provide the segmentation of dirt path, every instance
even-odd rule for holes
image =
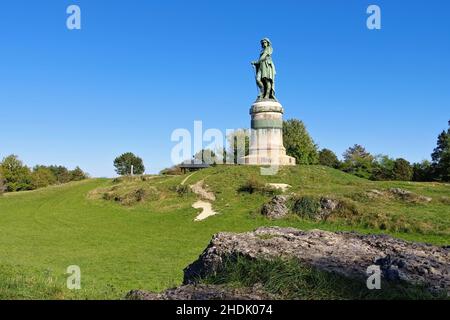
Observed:
[[[184,185],[190,177],[194,175],[196,172],[195,172],[191,174],[184,179],[181,183],[181,185]]]
[[[200,199],[192,205],[193,208],[198,209],[202,209],[202,212],[198,215],[194,221],[200,221],[217,214],[219,214],[212,209],[212,202],[216,200],[214,193],[208,190],[205,184],[203,179],[195,184],[190,186],[192,191],[200,197]]]
[[[200,200],[199,200],[192,205],[193,208],[198,209],[202,209],[202,211],[195,219],[195,221],[200,221],[204,220],[209,217],[214,215],[219,214],[212,209],[212,203]]]

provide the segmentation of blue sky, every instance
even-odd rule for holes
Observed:
[[[194,120],[202,120],[204,128],[232,129],[250,126],[248,110],[257,95],[250,62],[259,55],[259,40],[266,36],[272,39],[277,70],[277,94],[286,111],[285,117],[302,119],[317,144],[341,154],[354,143],[362,144],[373,154],[381,153],[414,161],[429,158],[439,132],[446,128],[450,115],[450,2],[446,0],[383,1],[345,0],[216,1],[198,0],[187,1],[115,0],[4,0],[0,12],[0,157],[15,153],[30,166],[37,164],[61,164],[69,167],[80,166],[94,176],[114,176],[113,158],[130,150],[143,158],[148,172],[153,173],[171,165],[170,153],[175,144],[169,139],[173,130],[179,128],[193,129]],[[374,31],[366,29],[366,8],[371,4],[380,5],[382,12],[382,29]],[[73,3],[82,9],[82,30],[70,31],[66,28],[66,8]]]

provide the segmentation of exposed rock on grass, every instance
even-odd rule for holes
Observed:
[[[272,219],[280,219],[286,217],[290,212],[304,218],[319,221],[325,221],[334,214],[341,216],[357,214],[357,210],[346,202],[328,197],[324,197],[298,196],[274,196],[268,203],[264,204],[261,210],[261,214]]]
[[[387,198],[391,198],[400,200],[413,203],[428,203],[432,201],[432,198],[416,194],[407,190],[399,188],[391,188],[385,191],[375,190],[377,189],[370,190],[366,193],[369,198],[380,198],[384,197]]]
[[[274,298],[273,296],[265,292],[261,287],[257,286],[250,288],[231,288],[224,286],[200,284],[196,284],[194,285],[187,285],[172,289],[167,290],[162,293],[152,293],[140,290],[134,290],[128,293],[126,297],[127,300],[269,300]]]
[[[280,190],[282,192],[286,192],[288,189],[292,187],[291,185],[282,183],[270,183],[266,184],[267,187]]]
[[[252,232],[238,234],[232,233],[220,233],[214,236],[210,244],[196,261],[184,270],[184,284],[192,284],[197,282],[199,278],[204,278],[218,272],[225,261],[234,257],[241,256],[251,259],[261,259],[292,258],[305,265],[360,281],[366,281],[366,273],[368,266],[377,265],[381,267],[383,281],[404,283],[408,285],[421,285],[433,292],[441,291],[450,292],[450,251],[444,248],[423,244],[407,242],[383,235],[362,235],[354,233],[342,232],[336,233],[318,230],[308,231],[303,231],[292,228],[264,227]]]
[[[265,216],[272,219],[278,219],[283,218],[288,214],[289,210],[286,204],[287,202],[287,197],[285,196],[274,196],[271,201],[263,205],[261,212],[261,213]]]

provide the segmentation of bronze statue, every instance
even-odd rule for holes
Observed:
[[[262,48],[259,60],[257,61],[253,61],[252,63],[256,68],[256,81],[259,91],[258,100],[269,99],[277,101],[275,97],[275,79],[276,71],[275,66],[272,60],[272,56],[273,50],[270,40],[268,38],[264,38],[261,42],[261,46]]]

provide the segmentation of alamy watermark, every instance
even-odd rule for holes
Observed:
[[[369,5],[367,9],[367,14],[371,15],[367,18],[366,24],[368,29],[371,30],[380,30],[381,28],[381,8],[377,5]]]
[[[174,130],[171,135],[171,141],[176,143],[171,150],[171,160],[173,165],[176,165],[189,162],[195,164],[235,164],[239,165],[248,164],[260,164],[257,162],[252,162],[255,157],[259,159],[276,159],[278,155],[276,149],[271,148],[272,141],[258,134],[258,130],[248,129],[226,129],[225,132],[215,128],[203,130],[203,121],[194,121],[193,133],[187,129],[183,128],[179,128]],[[261,166],[261,175],[273,175],[277,174],[279,167],[279,163],[268,163]],[[254,154],[257,149],[257,155]]]
[[[380,290],[381,288],[381,270],[380,266],[376,265],[372,265],[368,267],[366,272],[368,276],[366,283],[368,289],[371,290]]]
[[[69,274],[66,284],[68,289],[71,290],[80,290],[81,288],[81,270],[79,266],[75,265],[70,265],[72,266],[67,267],[66,274]]]
[[[77,5],[71,5],[66,9],[66,13],[69,15],[66,21],[66,25],[69,30],[80,30],[81,28],[81,8]]]

